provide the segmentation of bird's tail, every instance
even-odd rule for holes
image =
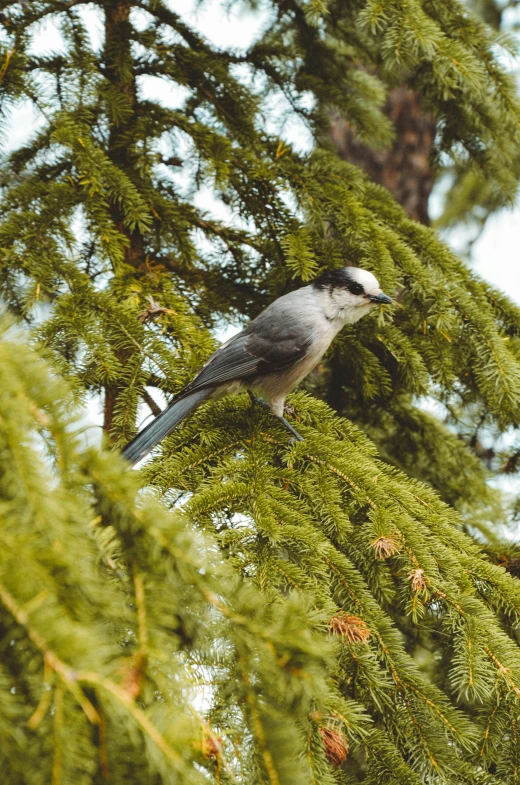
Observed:
[[[212,389],[203,389],[192,392],[173,402],[128,443],[122,451],[122,455],[133,465],[141,459],[182,421],[190,412],[211,395]]]

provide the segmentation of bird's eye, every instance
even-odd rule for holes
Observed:
[[[362,285],[358,283],[354,282],[353,282],[348,285],[348,287],[349,291],[353,294],[355,295],[359,295],[364,294],[364,289]]]

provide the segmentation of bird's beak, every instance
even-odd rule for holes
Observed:
[[[369,295],[369,301],[379,304],[389,304],[393,302],[391,298],[385,294],[381,292],[380,294],[373,295]]]

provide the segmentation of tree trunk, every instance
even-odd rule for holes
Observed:
[[[396,131],[396,139],[391,149],[375,151],[356,139],[354,133],[345,120],[337,116],[332,119],[331,136],[340,157],[362,168],[371,179],[387,188],[404,208],[410,217],[424,224],[429,225],[428,202],[433,183],[433,172],[429,160],[435,136],[435,123],[430,114],[422,110],[419,96],[411,90],[401,86],[390,91],[384,110],[393,123]]]

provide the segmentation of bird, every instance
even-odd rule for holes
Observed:
[[[196,376],[176,395],[168,406],[123,448],[122,455],[132,464],[139,462],[189,414],[207,399],[214,399],[248,390],[253,401],[268,407],[298,441],[304,439],[283,416],[286,396],[315,368],[342,327],[357,322],[375,306],[392,303],[392,299],[383,293],[375,276],[369,271],[351,266],[326,270],[309,284],[288,293],[273,301],[242,331],[231,338],[215,351]]]

